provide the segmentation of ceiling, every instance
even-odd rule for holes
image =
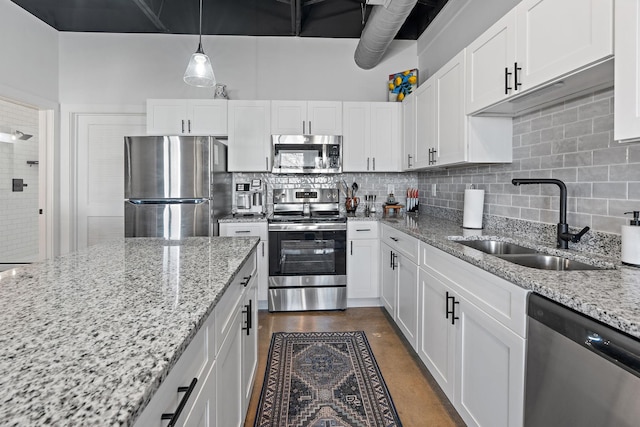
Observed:
[[[365,0],[203,0],[203,12],[202,33],[209,35],[288,36],[333,38],[360,38],[363,26],[363,9],[366,20],[373,6],[365,4]],[[57,30],[75,32],[141,33],[199,34],[199,0],[11,0],[16,4]],[[395,39],[416,40],[448,0],[418,0],[417,4],[398,33]]]

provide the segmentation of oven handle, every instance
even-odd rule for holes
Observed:
[[[303,224],[281,223],[276,224],[269,224],[268,229],[270,231],[346,231],[346,223],[334,224]]]

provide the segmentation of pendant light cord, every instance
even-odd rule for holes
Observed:
[[[202,8],[203,2],[203,0],[200,0],[199,22],[199,44],[201,45],[202,27],[202,12],[203,6]]]

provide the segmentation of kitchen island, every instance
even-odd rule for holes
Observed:
[[[63,425],[67,426],[102,425],[133,425],[163,381],[196,334],[258,243],[258,238],[202,237],[173,241],[151,238],[131,238],[98,245],[42,263],[4,272],[0,276],[0,417],[3,425]]]

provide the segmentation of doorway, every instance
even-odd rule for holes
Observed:
[[[46,159],[41,158],[46,152],[46,134],[41,136],[43,128],[41,121],[42,112],[37,108],[0,98],[0,234],[2,241],[0,248],[0,271],[22,264],[38,261],[47,257],[47,242],[45,210],[46,200]]]

